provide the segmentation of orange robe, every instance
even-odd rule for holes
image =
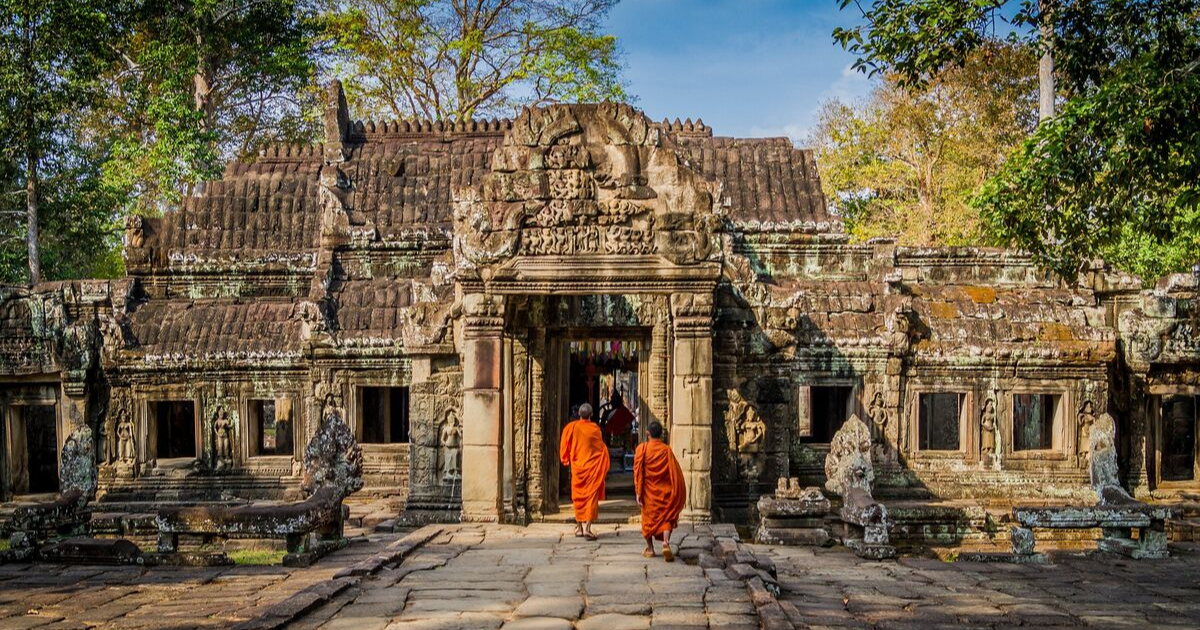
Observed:
[[[599,426],[589,420],[582,419],[567,423],[561,438],[559,452],[562,465],[571,467],[571,492],[576,522],[595,521],[598,516],[599,502],[605,498],[605,479],[610,467],[610,457]]]
[[[680,514],[686,503],[686,488],[682,470],[670,447],[660,440],[652,439],[637,446],[634,462],[634,488],[642,503],[641,516],[642,536],[658,536],[676,528]]]

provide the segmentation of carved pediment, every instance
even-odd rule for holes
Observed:
[[[578,256],[623,258],[657,256],[675,265],[691,265],[713,259],[720,254],[715,235],[719,223],[713,212],[713,184],[685,165],[674,149],[663,147],[657,130],[642,113],[624,104],[559,105],[525,110],[492,157],[491,171],[479,184],[454,190],[455,254],[460,269],[469,271],[498,266],[520,257]]]

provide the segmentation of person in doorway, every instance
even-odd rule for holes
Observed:
[[[568,423],[563,431],[559,449],[561,464],[571,468],[571,491],[576,523],[575,536],[593,540],[598,539],[591,526],[598,517],[599,502],[605,498],[605,481],[610,465],[610,457],[599,427],[592,419],[593,410],[590,404],[584,403],[578,409],[579,419]]]
[[[608,443],[615,448],[621,448],[622,473],[625,471],[624,454],[630,448],[629,441],[634,416],[624,404],[621,392],[615,392],[612,397],[611,403],[612,407],[608,414],[603,428],[608,437]]]
[[[658,421],[651,421],[647,427],[650,439],[638,446],[634,457],[634,486],[637,503],[641,509],[641,528],[647,546],[643,553],[645,557],[655,557],[654,540],[660,536],[663,544],[663,556],[666,562],[674,562],[674,555],[670,545],[670,534],[677,526],[679,517],[686,503],[686,487],[682,470],[670,447],[662,441],[663,427]]]

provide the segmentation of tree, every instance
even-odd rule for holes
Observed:
[[[629,98],[619,78],[619,52],[615,38],[600,32],[600,22],[618,0],[336,0],[325,18],[342,61],[341,70],[349,76],[348,89],[357,109],[367,115],[399,118],[419,116],[429,119],[458,121],[493,114],[508,115],[515,106],[561,100],[585,101],[622,100]]]
[[[1014,9],[997,0],[877,0],[864,12],[864,26],[834,31],[835,38],[858,56],[857,66],[868,72],[894,72],[905,86],[919,85],[944,67],[960,65],[971,51],[996,38],[998,22],[1006,22],[1016,29],[1010,38],[1027,40],[1052,51],[1061,107],[1053,118],[1042,123],[973,200],[996,239],[1025,248],[1041,263],[1072,279],[1082,263],[1098,255],[1148,278],[1186,269],[1200,259],[1200,54],[1200,0],[1057,0],[1043,16],[1038,4],[1024,1]]]
[[[112,156],[104,168],[106,185],[127,192],[132,209],[152,215],[173,204],[197,182],[217,176],[223,161],[251,156],[265,141],[312,141],[319,131],[314,41],[319,31],[315,7],[298,0],[140,0],[129,14],[125,35],[113,44],[119,56],[106,75],[109,99],[91,126],[114,137]]]
[[[960,245],[976,243],[984,238],[978,211],[968,204],[973,190],[998,171],[1006,155],[1033,129],[1037,92],[1034,51],[1026,46],[995,43],[973,53],[962,67],[945,70],[925,81],[920,89],[908,90],[889,75],[862,103],[851,105],[835,100],[824,104],[809,144],[815,148],[822,173],[822,185],[853,236],[861,240],[894,234],[900,243],[912,245]]]
[[[98,0],[0,0],[0,97],[5,105],[0,113],[0,138],[3,148],[1,170],[6,172],[3,209],[6,214],[18,213],[8,199],[23,198],[24,234],[15,229],[4,236],[9,240],[23,235],[28,282],[37,283],[43,278],[41,221],[51,205],[60,210],[67,195],[62,193],[78,189],[72,177],[79,162],[72,160],[75,147],[67,123],[71,113],[89,105],[97,93],[97,77],[108,55],[103,42],[110,33],[111,17],[106,3]],[[18,280],[16,273],[8,273],[9,280]]]

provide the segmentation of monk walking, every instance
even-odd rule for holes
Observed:
[[[662,441],[663,427],[658,421],[652,421],[647,428],[650,439],[636,448],[634,463],[634,487],[638,504],[641,508],[641,528],[647,547],[643,553],[644,557],[655,557],[654,543],[655,537],[661,537],[663,545],[663,556],[666,562],[674,562],[674,556],[669,543],[671,531],[675,528],[686,501],[686,488],[681,468],[670,447]]]
[[[610,465],[610,457],[599,426],[592,421],[592,406],[584,402],[578,409],[579,419],[566,424],[561,438],[559,452],[562,465],[571,467],[571,491],[576,523],[575,536],[593,540],[598,539],[590,527],[597,518],[599,502],[605,498],[605,481]]]

